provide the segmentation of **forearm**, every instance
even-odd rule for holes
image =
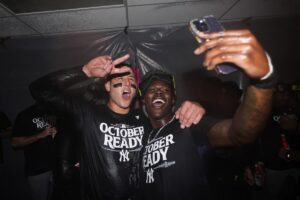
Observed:
[[[30,84],[29,88],[32,95],[36,100],[44,100],[48,97],[48,93],[51,92],[55,93],[56,92],[64,91],[68,90],[68,88],[77,83],[77,82],[87,78],[83,72],[81,71],[81,67],[75,67],[68,69],[62,70],[48,74],[36,80]]]
[[[11,142],[12,146],[15,148],[19,148],[24,147],[33,143],[41,139],[41,136],[40,138],[39,134],[35,134],[37,135],[33,135],[28,137],[12,137]]]
[[[226,146],[239,145],[243,144],[250,143],[255,140],[263,128],[266,122],[269,115],[271,109],[272,89],[259,89],[253,86],[249,86],[246,91],[244,99],[240,105],[232,119],[223,120],[214,125],[209,132],[208,136],[212,145],[215,146]]]
[[[9,138],[11,136],[12,128],[10,127],[7,128],[0,131],[0,138]]]
[[[241,104],[234,116],[231,127],[229,136],[234,144],[240,144],[249,143],[255,140],[264,127],[267,120],[269,116],[271,110],[272,102],[273,89],[261,89],[254,86],[250,85],[247,89],[244,99]]]
[[[71,69],[62,70],[52,73],[38,79],[30,84],[29,88],[34,99],[42,103],[56,112],[56,113],[61,112],[65,112],[68,106],[69,101],[67,100],[72,98],[80,93],[82,94],[88,84],[87,82],[93,80],[90,79],[82,72],[81,67],[69,68]]]

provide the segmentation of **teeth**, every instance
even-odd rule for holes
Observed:
[[[160,99],[155,99],[153,102],[153,104],[157,103],[161,103],[164,104],[166,102],[164,100]]]

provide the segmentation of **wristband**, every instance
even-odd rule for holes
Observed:
[[[270,58],[268,54],[266,52],[267,60],[268,58],[269,72],[265,76],[260,79],[254,79],[250,80],[250,84],[258,88],[266,89],[270,89],[274,87],[277,83],[278,79],[278,75],[276,70],[274,68]]]

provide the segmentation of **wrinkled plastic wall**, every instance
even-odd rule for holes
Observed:
[[[30,104],[32,100],[27,89],[30,82],[35,79],[50,72],[65,68],[84,64],[89,60],[100,55],[109,55],[116,57],[129,53],[134,64],[140,68],[141,75],[153,68],[162,69],[166,70],[174,74],[176,78],[178,90],[179,100],[185,95],[185,90],[183,87],[182,80],[188,78],[189,74],[197,73],[199,77],[210,76],[215,76],[215,72],[208,72],[202,68],[202,56],[194,56],[193,52],[198,44],[185,25],[180,27],[176,27],[149,29],[140,30],[116,31],[104,33],[93,33],[81,35],[41,37],[24,39],[15,39],[6,41],[1,48],[1,57],[3,61],[1,72],[2,76],[0,88],[7,96],[1,96],[0,103],[1,107],[6,108],[9,115],[14,118],[17,112]],[[236,80],[242,88],[239,78],[239,73],[219,78]]]

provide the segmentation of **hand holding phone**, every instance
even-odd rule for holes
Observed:
[[[210,16],[205,16],[202,18],[198,19],[194,19],[189,22],[189,28],[191,32],[199,43],[204,43],[206,42],[205,39],[198,37],[197,32],[209,32],[207,33],[215,32],[219,32],[224,30],[223,26],[221,25],[213,15],[208,15]],[[238,70],[237,69],[233,64],[227,63],[223,63],[219,65],[218,65],[216,69],[217,72],[223,74],[229,74],[234,72]]]

